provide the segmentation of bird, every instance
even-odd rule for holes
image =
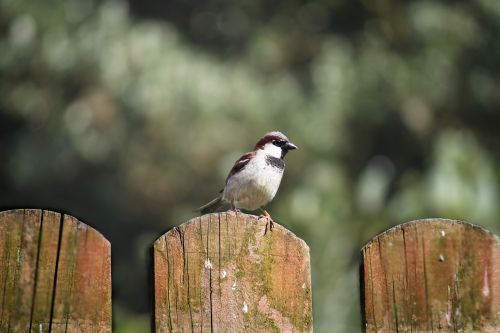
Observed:
[[[267,133],[257,141],[253,150],[244,154],[237,160],[226,178],[225,185],[217,197],[206,204],[195,210],[203,214],[210,213],[218,210],[225,205],[229,205],[232,211],[238,212],[242,209],[250,211],[260,210],[263,213],[258,217],[266,220],[266,231],[269,223],[269,230],[272,230],[274,221],[270,215],[264,208],[275,197],[281,182],[285,167],[284,158],[290,150],[299,149],[284,134],[278,131],[273,131]]]

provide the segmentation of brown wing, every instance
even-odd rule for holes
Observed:
[[[226,183],[229,178],[236,173],[245,167],[253,156],[255,155],[255,152],[250,152],[246,153],[238,159],[235,163],[233,167],[230,171],[226,179]]]

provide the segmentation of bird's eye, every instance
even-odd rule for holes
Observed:
[[[281,147],[286,143],[282,140],[275,140],[271,142],[276,146]]]

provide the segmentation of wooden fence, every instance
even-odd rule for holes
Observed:
[[[305,243],[279,224],[265,235],[265,223],[250,215],[229,212],[207,215],[192,219],[161,236],[153,245],[154,269],[154,305],[153,322],[155,332],[312,332],[312,304],[309,249]],[[367,332],[500,332],[500,239],[484,229],[462,222],[438,219],[415,221],[395,227],[376,237],[363,248],[360,269],[362,328]],[[111,251],[109,242],[96,231],[71,216],[40,210],[15,210],[0,213],[0,332],[111,332]]]
[[[208,214],[194,219],[168,232],[157,240],[154,245],[155,315],[156,332],[249,332],[310,332],[312,328],[312,307],[309,250],[305,243],[280,225],[276,224],[272,231],[265,234],[265,222],[253,216],[239,213]]]
[[[453,220],[434,219],[416,221],[397,226],[376,237],[363,248],[361,270],[361,299],[363,319],[363,325],[367,332],[500,332],[500,241],[497,236],[477,226]]]
[[[48,211],[32,210],[15,210],[0,213],[0,332],[111,332],[111,255],[109,242],[98,232],[70,216]]]

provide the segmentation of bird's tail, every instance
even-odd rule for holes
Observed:
[[[199,211],[202,215],[205,214],[214,212],[220,208],[223,204],[222,200],[222,196],[218,196],[218,197],[214,199],[206,204],[196,209],[195,210],[195,211]]]

